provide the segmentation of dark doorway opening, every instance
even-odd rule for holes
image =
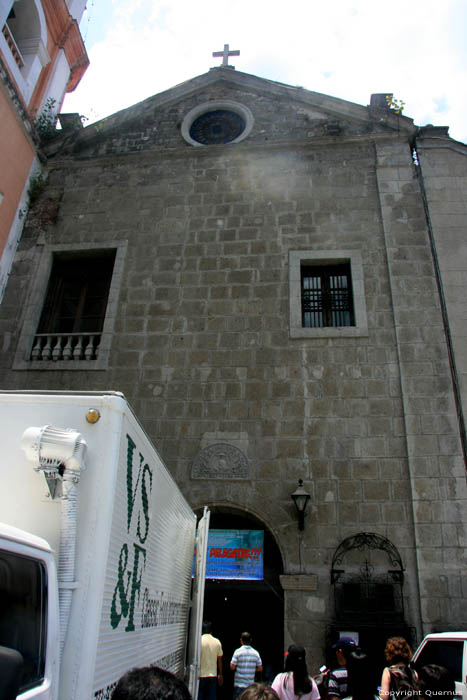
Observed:
[[[382,672],[387,663],[384,654],[386,643],[390,637],[401,636],[405,638],[414,651],[416,645],[414,641],[414,629],[404,624],[397,624],[392,625],[374,622],[367,625],[363,622],[359,624],[353,620],[329,625],[326,630],[326,643],[327,655],[326,662],[328,666],[336,667],[336,655],[331,650],[331,645],[347,633],[357,633],[359,646],[367,653],[371,660],[370,666],[372,670],[374,686],[375,690],[381,683]]]
[[[234,652],[240,645],[240,634],[244,631],[249,631],[252,636],[252,646],[260,652],[263,664],[263,680],[272,680],[276,674],[283,670],[283,652],[284,608],[283,593],[279,578],[283,571],[281,554],[274,539],[262,522],[251,516],[234,510],[227,511],[211,507],[210,529],[255,529],[264,531],[264,581],[224,580],[206,580],[204,604],[204,619],[212,622],[214,636],[220,639],[223,649],[224,684],[222,688],[218,688],[217,700],[231,700],[233,685],[233,674],[230,670],[230,661]]]
[[[383,668],[386,664],[384,651],[387,639],[394,636],[403,636],[413,648],[415,641],[415,630],[406,624],[404,612],[404,598],[403,593],[404,571],[401,557],[397,549],[389,539],[375,533],[367,532],[360,532],[343,540],[334,553],[331,571],[331,581],[334,590],[335,612],[335,620],[327,629],[327,648],[330,649],[332,644],[344,633],[357,633],[358,643],[370,656],[375,675],[375,687],[379,685]],[[327,662],[333,663],[332,656]]]

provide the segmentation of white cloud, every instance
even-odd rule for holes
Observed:
[[[371,92],[391,92],[406,103],[404,113],[420,125],[427,123],[449,125],[451,137],[467,142],[467,98],[466,91],[467,53],[462,35],[467,13],[462,0],[397,0],[385,5],[369,0],[333,0],[319,7],[308,0],[292,0],[278,6],[266,0],[239,0],[227,6],[215,0],[204,0],[202,4],[184,0],[96,0],[89,20],[85,18],[82,26],[88,26],[90,66],[76,92],[66,98],[63,111],[77,111],[94,121],[206,71],[221,60],[212,58],[212,51],[221,50],[228,41],[232,49],[240,49],[241,55],[230,60],[238,70],[363,104],[369,104]]]

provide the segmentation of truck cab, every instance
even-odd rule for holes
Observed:
[[[455,682],[455,691],[456,695],[463,700],[467,700],[467,631],[449,632],[427,634],[415,652],[412,661],[419,667],[431,664],[435,664],[447,668],[451,673]]]
[[[17,697],[26,700],[30,698],[52,698],[51,689],[58,684],[54,680],[58,671],[58,596],[55,558],[49,544],[43,539],[7,525],[0,524],[0,645],[7,650],[16,650],[21,656],[21,663],[17,670],[19,677],[11,680],[12,688],[16,682]]]

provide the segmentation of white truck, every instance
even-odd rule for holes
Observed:
[[[434,664],[448,669],[455,684],[455,697],[467,700],[467,631],[453,631],[447,632],[433,633],[426,635],[413,655],[412,662],[418,667]],[[445,693],[432,691],[430,696],[436,700],[435,696],[448,695]]]
[[[55,700],[103,700],[110,697],[119,677],[130,668],[154,663],[188,679],[190,688],[195,696],[198,675],[199,647],[209,513],[207,509],[197,528],[196,517],[121,394],[89,392],[0,392],[0,430],[2,453],[0,472],[0,543],[0,698]],[[197,539],[195,585],[192,581],[193,555]],[[186,653],[190,612],[190,652]]]

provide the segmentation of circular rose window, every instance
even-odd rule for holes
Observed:
[[[200,105],[189,112],[184,119],[182,125],[182,136],[190,144],[196,146],[203,146],[219,144],[238,143],[248,136],[253,126],[253,117],[249,109],[242,105],[231,102],[211,102]]]
[[[225,143],[229,143],[233,141],[241,135],[245,128],[245,122],[243,118],[235,112],[227,110],[213,110],[205,113],[196,118],[192,124],[189,130],[190,137],[199,143],[204,145]]]

